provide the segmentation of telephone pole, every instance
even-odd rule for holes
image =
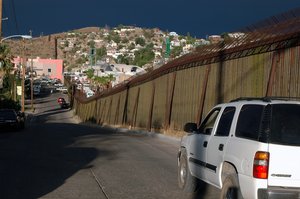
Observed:
[[[3,0],[0,0],[0,39],[2,39],[2,10]]]

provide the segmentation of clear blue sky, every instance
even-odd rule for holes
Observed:
[[[28,34],[31,29],[35,37],[41,34],[46,35],[53,33],[58,33],[91,26],[103,27],[107,25],[114,28],[120,24],[127,25],[133,25],[145,28],[159,28],[165,31],[174,31],[185,36],[188,33],[199,38],[203,38],[207,35],[218,34],[225,32],[232,32],[239,29],[272,16],[300,7],[300,0],[209,0],[205,1],[201,0],[104,0],[3,0],[3,17],[9,17],[9,19],[2,22],[2,27],[4,36],[16,34]]]

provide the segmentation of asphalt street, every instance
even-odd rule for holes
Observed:
[[[59,92],[35,99],[35,111],[28,119],[25,130],[18,132],[0,133],[0,199],[128,199],[170,199],[217,198],[216,192],[213,188],[204,186],[201,193],[191,194],[184,193],[177,187],[177,153],[179,140],[163,136],[151,136],[151,134],[134,132],[123,129],[116,129],[83,123],[74,115],[72,110],[66,109],[61,109],[56,99],[61,96],[68,98]]]

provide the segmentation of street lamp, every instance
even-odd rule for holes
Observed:
[[[5,37],[0,40],[0,44],[1,43],[5,40],[13,38],[20,37],[24,39],[32,39],[32,36],[28,35],[10,35],[12,36]]]
[[[22,75],[22,88],[21,105],[21,111],[24,112],[25,110],[25,69],[26,65],[25,54],[25,39],[32,39],[32,36],[30,35],[10,35],[12,36],[8,36],[1,39],[0,42],[1,44],[4,40],[8,40],[8,39],[20,37],[23,38],[24,44],[23,54]]]

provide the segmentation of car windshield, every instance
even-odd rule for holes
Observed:
[[[284,104],[274,104],[276,105],[272,105],[272,111],[271,128],[270,143],[289,145],[295,145],[300,146],[300,105]]]

